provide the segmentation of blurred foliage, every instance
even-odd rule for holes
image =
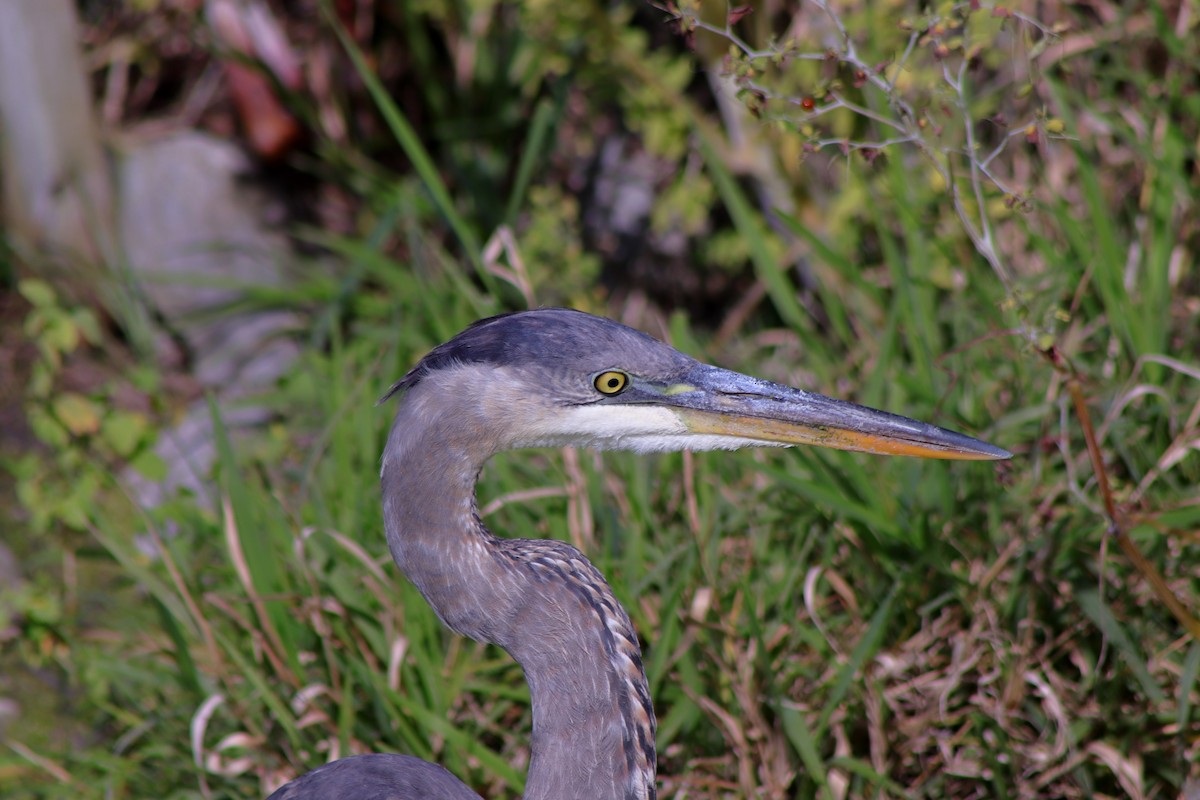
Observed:
[[[42,280],[28,279],[19,283],[18,290],[30,305],[23,332],[37,347],[38,359],[32,363],[25,393],[27,404],[24,414],[34,436],[55,456],[51,460],[31,451],[13,459],[7,466],[17,479],[16,490],[20,502],[30,513],[31,533],[42,534],[59,525],[78,531],[85,531],[103,481],[104,463],[129,463],[152,479],[162,478],[163,465],[151,448],[156,434],[147,416],[113,407],[111,385],[92,395],[60,390],[60,376],[65,363],[80,347],[100,345],[103,337],[95,315],[88,308],[63,306],[52,287]],[[153,372],[142,371],[143,376],[153,380]]]
[[[0,751],[0,789],[6,797],[253,797],[336,754],[393,749],[441,762],[488,797],[517,795],[528,758],[529,711],[520,671],[503,653],[452,637],[387,560],[375,481],[389,414],[364,410],[410,363],[478,316],[541,302],[609,312],[716,363],[974,432],[1018,453],[1000,467],[880,461],[817,451],[641,457],[568,452],[502,455],[482,475],[481,502],[494,529],[579,543],[606,574],[646,640],[646,667],[658,713],[662,797],[1174,796],[1198,769],[1200,648],[1154,590],[1154,575],[1195,615],[1200,516],[1200,281],[1196,278],[1200,40],[1186,6],[1163,4],[817,3],[750,5],[341,1],[273,6],[308,65],[303,89],[285,95],[308,140],[269,171],[298,205],[297,240],[338,265],[300,265],[286,290],[246,302],[303,309],[312,320],[304,360],[270,398],[280,421],[255,442],[221,442],[218,513],[182,497],[149,512],[127,506],[111,467],[148,458],[156,426],[116,404],[114,390],[61,391],[61,365],[112,336],[43,283],[23,280],[28,336],[40,355],[24,394],[40,449],[4,459],[16,482],[27,531],[105,569],[104,589],[83,605],[71,570],[32,581],[14,616],[22,660],[64,677],[85,745],[73,748],[34,728]],[[220,54],[190,1],[82,5],[101,103],[113,124],[179,111]],[[191,122],[231,136],[238,120],[219,94]],[[1095,471],[1069,388],[1083,387],[1103,462]],[[117,365],[148,393],[157,392],[153,368]],[[1130,562],[1111,532],[1135,542],[1147,564]],[[1106,515],[1099,477],[1110,483],[1120,519]]]

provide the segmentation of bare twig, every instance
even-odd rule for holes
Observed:
[[[1083,392],[1081,382],[1075,370],[1056,348],[1043,352],[1051,364],[1064,377],[1076,416],[1082,429],[1108,521],[1107,533],[1115,539],[1125,555],[1147,582],[1158,598],[1193,638],[1200,639],[1200,624],[1173,592],[1157,568],[1148,560],[1128,534],[1128,523],[1124,509],[1116,502],[1111,489],[1104,460]]]

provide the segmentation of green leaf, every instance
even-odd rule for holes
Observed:
[[[56,296],[52,287],[44,281],[37,279],[26,279],[18,282],[18,291],[34,308],[43,309],[56,306]]]
[[[102,340],[101,330],[95,315],[90,308],[77,308],[72,311],[70,317],[80,336],[92,345],[98,345]]]
[[[73,352],[78,346],[80,338],[80,330],[70,316],[58,309],[47,310],[44,319],[44,327],[39,338],[43,345],[63,354]]]
[[[104,418],[101,424],[101,433],[104,439],[118,456],[125,458],[131,455],[138,447],[146,436],[149,425],[145,415],[135,412],[115,410],[109,412]]]
[[[151,481],[161,481],[165,479],[168,473],[168,467],[165,461],[152,449],[145,449],[131,459],[129,464],[138,474]]]
[[[32,406],[27,409],[26,419],[35,436],[43,443],[55,449],[60,449],[66,446],[70,440],[69,432],[60,421],[40,406]]]
[[[95,433],[100,429],[101,421],[101,415],[99,407],[89,399],[76,393],[66,393],[55,399],[52,405],[55,416],[71,434],[78,437]]]

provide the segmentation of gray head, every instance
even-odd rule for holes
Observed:
[[[426,422],[445,416],[446,403],[453,404],[465,433],[487,440],[487,450],[572,444],[639,451],[729,449],[751,445],[785,446],[804,443],[851,450],[932,458],[978,460],[1009,458],[1010,454],[999,448],[938,427],[703,364],[652,337],[610,320],[568,309],[548,308],[493,317],[476,323],[430,353],[388,392],[387,398],[400,392]]]
[[[625,364],[637,365],[642,372],[658,375],[685,372],[698,362],[642,332],[608,319],[566,308],[545,308],[536,310],[498,315],[475,322],[452,339],[436,347],[390,389],[384,399],[414,386],[428,376],[444,369],[473,364],[538,371],[539,378],[562,377],[564,390],[577,395],[580,402],[590,401],[594,392],[590,384],[579,386],[579,374],[598,372]]]

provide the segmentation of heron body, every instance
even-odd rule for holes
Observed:
[[[530,688],[534,724],[525,800],[641,800],[655,797],[655,719],[634,627],[602,575],[577,548],[559,541],[499,538],[487,530],[476,513],[475,484],[482,467],[495,453],[516,448],[573,445],[646,452],[808,444],[891,454],[979,460],[1010,457],[1007,451],[941,428],[702,364],[645,334],[606,319],[567,309],[542,309],[484,319],[429,353],[386,396],[400,396],[398,412],[383,454],[381,484],[387,540],[394,560],[450,629],[476,640],[500,645],[522,666]],[[407,756],[376,755],[345,758],[308,773],[277,791],[269,800],[468,798],[477,796],[442,768]]]

